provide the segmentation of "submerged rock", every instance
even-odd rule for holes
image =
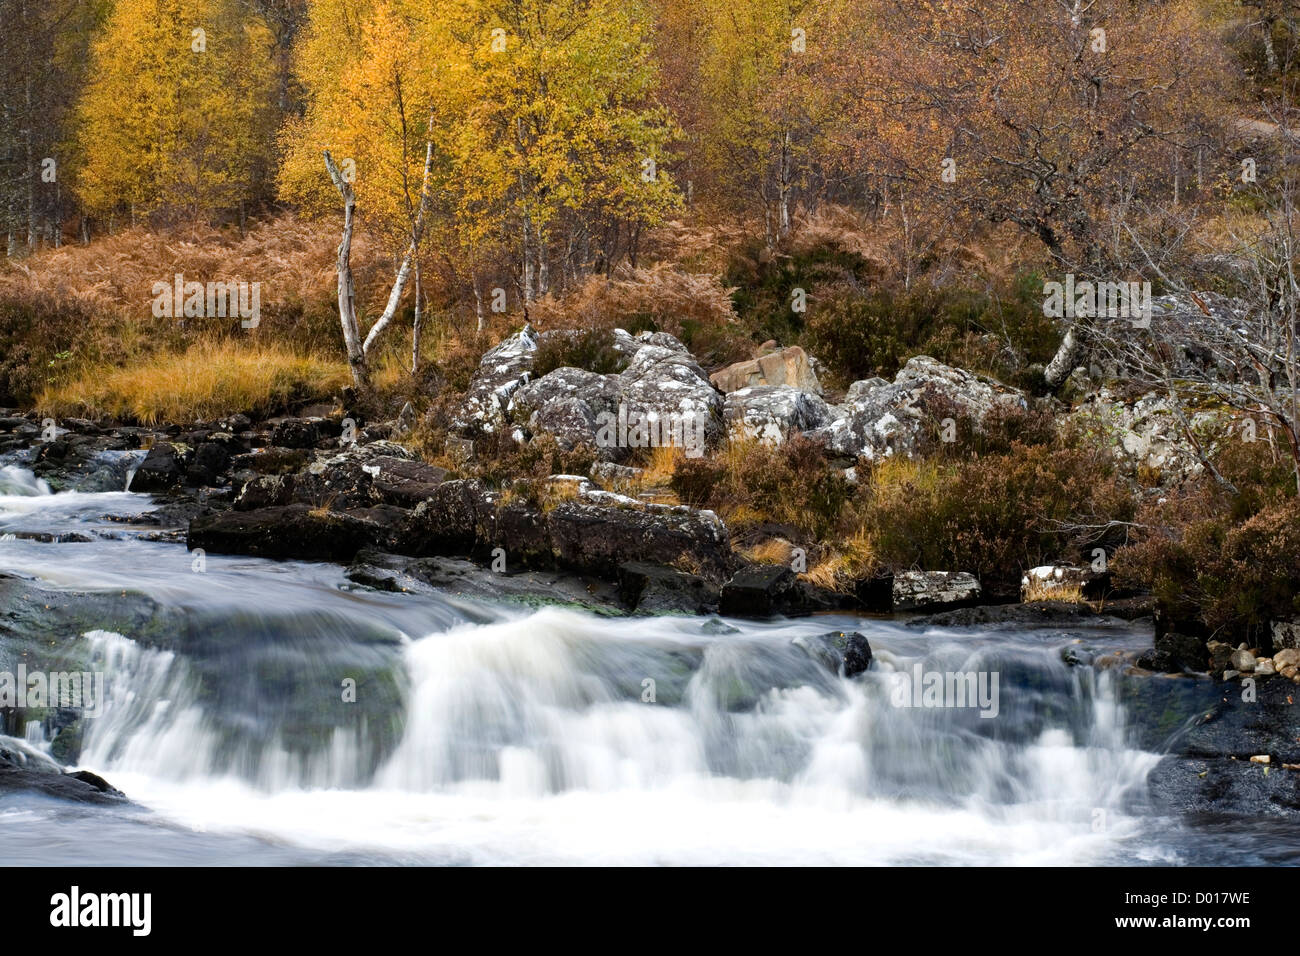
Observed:
[[[128,802],[126,796],[98,775],[88,771],[65,772],[56,762],[10,738],[0,739],[0,793],[20,791],[38,793],[52,798],[82,803],[115,804]]]
[[[797,636],[792,642],[804,650],[834,673],[842,673],[844,677],[852,678],[868,670],[873,660],[873,653],[867,638],[859,632],[832,631],[816,636]]]

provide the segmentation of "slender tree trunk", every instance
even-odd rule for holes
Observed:
[[[477,332],[481,334],[485,331],[486,325],[485,311],[480,286],[479,278],[475,275],[473,279],[473,288],[475,301],[477,324]]]
[[[412,351],[411,372],[413,376],[418,374],[419,364],[422,319],[423,315],[422,304],[422,282],[420,262],[417,257],[415,268],[415,279],[414,294],[415,300],[412,337]]]
[[[783,135],[780,166],[779,201],[779,236],[783,238],[789,233],[791,224],[790,207],[790,201],[791,187],[790,183],[791,169],[790,144],[790,135],[787,130]]]
[[[1067,331],[1055,355],[1044,371],[1044,378],[1049,386],[1054,389],[1059,388],[1078,365],[1085,351],[1084,336],[1077,326],[1071,325]]]
[[[537,242],[537,297],[545,296],[549,289],[549,267],[547,241],[543,233],[539,230]]]
[[[534,285],[533,262],[531,251],[531,232],[529,219],[526,210],[522,222],[522,270],[521,281],[523,297],[525,306],[533,301],[534,293]]]
[[[368,378],[365,354],[360,338],[355,310],[354,281],[350,263],[350,251],[355,220],[355,196],[352,188],[328,152],[323,153],[327,171],[344,201],[345,220],[337,257],[337,282],[339,315],[349,363],[355,385],[365,387]]]
[[[34,118],[33,114],[31,81],[29,76],[25,84],[25,138],[27,189],[27,246],[29,252],[35,251],[37,244],[37,214],[36,197],[38,176],[37,163],[32,143]]]
[[[1279,75],[1280,71],[1279,63],[1273,39],[1273,27],[1275,22],[1274,18],[1268,17],[1263,20],[1263,27],[1262,36],[1267,65],[1270,75],[1275,76]]]

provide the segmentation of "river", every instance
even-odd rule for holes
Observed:
[[[1150,633],[1134,627],[997,630],[910,628],[901,620],[822,616],[770,623],[682,617],[621,618],[564,608],[464,600],[450,594],[393,594],[354,587],[337,565],[190,554],[181,543],[148,539],[157,528],[130,518],[153,508],[150,497],[122,492],[52,494],[19,466],[0,470],[0,568],[12,606],[0,625],[0,670],[72,660],[106,675],[103,713],[85,720],[75,764],[99,773],[132,798],[129,806],[82,806],[14,792],[0,798],[0,859],[6,864],[1185,864],[1262,862],[1269,859],[1246,821],[1195,821],[1158,815],[1145,799],[1145,781],[1160,754],[1137,747],[1113,671],[1063,661],[1064,648],[1133,649],[1150,645]],[[981,717],[978,708],[899,706],[895,674],[919,665],[926,671],[998,674],[997,717]],[[851,681],[833,673],[800,646],[831,629],[859,630],[876,654],[871,671]],[[34,722],[13,731],[33,750],[55,753],[48,727]],[[48,597],[39,614],[13,612],[14,595],[36,586]],[[1293,828],[1274,832],[1268,846],[1294,853],[1300,838]],[[72,534],[92,540],[42,540],[40,534]]]

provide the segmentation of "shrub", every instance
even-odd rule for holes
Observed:
[[[1148,588],[1176,623],[1195,622],[1222,638],[1267,646],[1270,620],[1300,617],[1300,504],[1294,498],[1274,501],[1240,523],[1234,511],[1241,503],[1207,484],[1184,496],[1146,503],[1136,519],[1142,531],[1136,542],[1118,552],[1111,567],[1119,584]]]
[[[582,445],[570,450],[563,449],[552,435],[541,434],[526,442],[518,443],[507,433],[496,432],[483,435],[475,439],[473,458],[457,470],[461,476],[479,478],[494,487],[506,487],[517,481],[539,481],[556,474],[586,475],[596,459],[595,449]]]
[[[954,365],[985,371],[1017,384],[1033,384],[1022,380],[1025,364],[1050,360],[1059,341],[1059,330],[1042,313],[1041,285],[1031,276],[1021,278],[1000,294],[919,285],[903,293],[880,287],[865,294],[841,287],[809,308],[807,345],[844,383],[879,375],[890,379],[914,355],[927,354]]]
[[[711,508],[736,527],[765,522],[788,524],[810,539],[824,539],[836,531],[852,491],[843,473],[826,462],[819,444],[797,435],[776,448],[751,440],[731,439],[715,459],[680,459],[669,485],[681,500],[696,507]]]
[[[1092,546],[1117,546],[1123,535],[1108,523],[1130,519],[1133,511],[1132,497],[1114,475],[1111,460],[1099,451],[1013,442],[1007,452],[958,462],[886,460],[867,466],[860,510],[881,562],[895,569],[957,570],[974,572],[996,593],[1014,593],[1026,569],[1063,558],[1081,558]]]
[[[562,367],[575,367],[599,374],[609,374],[621,371],[627,364],[626,357],[615,348],[615,339],[611,328],[597,328],[582,330],[562,330],[543,337],[534,356],[532,370],[534,379]]]

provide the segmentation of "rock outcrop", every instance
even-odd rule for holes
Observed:
[[[892,383],[881,384],[879,379],[855,383],[849,390],[845,403],[832,409],[833,420],[823,427],[810,432],[810,436],[824,441],[829,451],[851,459],[862,457],[873,459],[895,455],[909,455],[915,451],[920,436],[929,419],[952,412],[967,416],[978,424],[1000,403],[1025,404],[1024,396],[1019,391],[1005,388],[966,371],[942,364],[928,356],[918,356],[908,361]]]
[[[771,444],[780,444],[797,432],[811,432],[829,423],[832,417],[832,408],[815,393],[786,385],[764,385],[744,388],[728,393],[725,400],[725,419],[732,433]]]
[[[809,356],[799,346],[791,346],[786,348],[775,350],[754,359],[731,365],[713,374],[709,379],[721,392],[729,393],[743,389],[761,386],[787,386],[821,396],[822,388]]]

